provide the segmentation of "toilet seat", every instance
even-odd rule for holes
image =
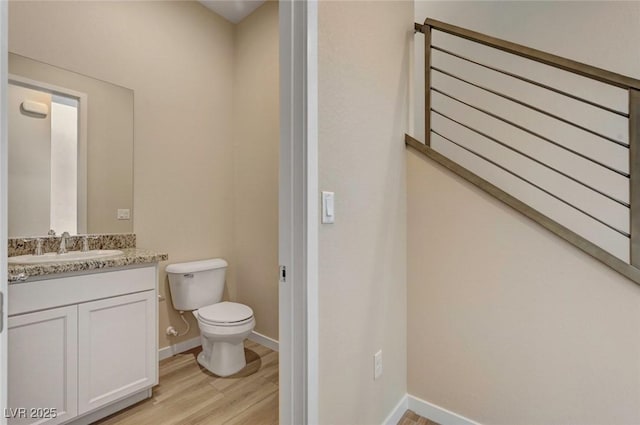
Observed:
[[[250,322],[253,320],[253,312],[251,308],[243,304],[225,301],[203,307],[197,310],[197,314],[198,320],[205,324],[216,326],[240,326]]]

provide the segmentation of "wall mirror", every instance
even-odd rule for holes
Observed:
[[[132,90],[18,55],[9,53],[8,118],[9,143],[8,148],[9,175],[8,182],[8,223],[9,237],[29,237],[46,235],[51,228],[59,234],[67,230],[71,234],[96,233],[133,233],[133,183],[134,95]]]

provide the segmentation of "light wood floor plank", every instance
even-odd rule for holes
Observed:
[[[246,410],[223,424],[226,425],[243,425],[266,424],[278,424],[278,407],[279,399],[277,392],[257,403],[250,409]]]
[[[260,425],[278,425],[278,353],[247,339],[245,343],[245,356],[248,364],[243,370],[227,378],[218,377],[201,367],[196,360],[199,348],[185,352],[164,360],[160,363],[160,376],[159,385],[153,388],[153,397],[102,420],[96,423],[102,425]]]
[[[416,414],[416,413],[408,409],[403,415],[397,425],[440,425],[435,422],[429,420]]]

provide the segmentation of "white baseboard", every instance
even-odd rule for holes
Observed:
[[[252,332],[248,337],[248,339],[264,346],[273,350],[274,351],[279,352],[279,342],[276,340],[256,332],[252,330]]]
[[[408,408],[408,396],[406,393],[399,401],[384,421],[382,425],[397,425],[400,420]]]
[[[200,336],[193,338],[173,345],[159,349],[158,359],[159,361],[168,358],[172,356],[194,348],[200,346],[201,344]]]
[[[443,425],[481,425],[479,423],[441,407],[408,394],[405,394],[399,401],[384,421],[382,425],[397,425],[406,410],[411,410],[417,414],[425,418]]]
[[[480,425],[479,423],[441,407],[413,396],[407,394],[408,408],[419,415],[442,425]]]
[[[158,357],[159,361],[173,356],[174,355],[190,350],[201,345],[200,336],[163,348],[159,349],[159,353]],[[248,338],[253,341],[273,350],[278,352],[279,345],[278,341],[253,331]]]

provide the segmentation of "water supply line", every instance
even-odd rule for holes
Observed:
[[[169,336],[177,337],[185,335],[190,331],[190,324],[184,316],[185,311],[179,311],[180,317],[182,320],[186,325],[186,330],[182,333],[177,331],[173,326],[169,326],[166,330],[166,335]]]

